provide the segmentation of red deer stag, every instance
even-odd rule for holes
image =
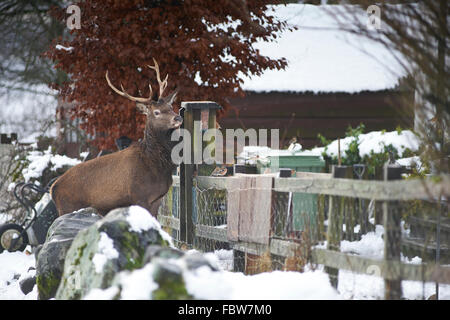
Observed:
[[[129,95],[121,84],[122,92],[112,85],[107,71],[105,76],[108,84],[114,91],[123,97],[136,102],[136,108],[147,115],[145,131],[143,139],[123,150],[84,162],[70,169],[55,181],[51,188],[51,195],[60,216],[86,207],[94,207],[102,216],[114,208],[135,205],[145,207],[155,218],[162,199],[172,184],[172,172],[175,167],[171,159],[171,151],[174,144],[170,139],[172,132],[180,127],[182,123],[182,117],[173,111],[172,104],[176,96],[176,91],[164,98],[162,96],[167,84],[167,76],[161,81],[158,63],[153,59],[155,66],[147,66],[155,71],[160,88],[158,101],[152,101],[152,88],[149,84],[150,94],[148,98],[136,97]]]

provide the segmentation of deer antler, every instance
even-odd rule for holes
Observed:
[[[121,83],[121,87],[122,91],[121,91],[114,86],[111,82],[108,76],[108,70],[105,75],[108,84],[115,92],[124,97],[132,101],[147,103],[151,101],[152,93],[152,88],[150,84],[149,83],[149,87],[150,93],[148,98],[135,97],[130,95],[126,92]],[[167,74],[164,80],[165,81],[161,81],[160,73],[158,64],[154,58],[153,59],[155,65],[153,66],[148,65],[149,68],[155,70],[160,91],[159,92],[159,98],[161,98],[167,86],[168,75]]]
[[[148,98],[136,97],[130,95],[126,92],[121,84],[122,91],[118,90],[111,82],[108,76],[108,72],[107,70],[105,76],[108,84],[115,92],[124,97],[127,98],[132,101],[144,103],[147,103],[151,101],[152,93],[152,88],[150,84],[149,85],[149,89],[150,91],[149,96]]]
[[[161,81],[159,68],[158,64],[154,58],[153,59],[155,65],[154,66],[146,65],[151,69],[152,69],[156,71],[157,79],[159,86],[160,91],[159,94],[159,98],[161,98],[165,89],[166,89],[168,76],[167,74],[164,80],[165,81]]]

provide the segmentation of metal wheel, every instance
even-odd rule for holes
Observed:
[[[3,225],[0,225],[0,253],[6,250],[11,252],[16,251],[23,251],[28,244],[28,237],[26,233],[25,233],[20,237],[21,232],[24,230],[20,225],[14,224],[7,224]]]

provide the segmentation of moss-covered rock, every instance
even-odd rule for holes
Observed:
[[[83,298],[88,299],[143,299],[166,300],[185,300],[194,298],[187,288],[186,279],[196,273],[198,268],[208,268],[213,271],[218,271],[218,267],[203,254],[196,252],[185,253],[177,249],[152,245],[147,248],[144,260],[145,265],[141,268],[132,271],[126,270],[118,273],[114,278],[110,287],[103,289],[93,289]]]
[[[63,277],[56,294],[56,299],[80,299],[93,289],[105,289],[111,286],[117,273],[126,270],[134,270],[143,267],[146,248],[152,245],[157,245],[163,247],[168,247],[170,243],[170,238],[161,228],[157,221],[145,209],[135,206],[130,207],[114,209],[103,218],[90,227],[80,232],[74,240],[66,256]]]
[[[56,219],[51,226],[48,231],[45,243],[42,246],[36,253],[36,280],[38,291],[38,295],[39,299],[49,299],[54,297],[60,282],[63,273],[65,257],[73,240],[80,230],[88,227],[101,218],[93,208],[86,208],[73,213],[64,215]]]
[[[137,206],[114,209],[106,216],[89,227],[80,231],[73,241],[71,246],[66,255],[63,275],[55,296],[56,299],[193,299],[187,288],[186,280],[189,275],[201,268],[206,267],[216,272],[217,268],[204,254],[196,252],[186,253],[174,248],[171,244],[172,240],[147,210]],[[52,281],[50,277],[45,281]]]
[[[181,300],[192,299],[191,295],[187,291],[184,279],[182,273],[182,268],[175,264],[171,263],[167,263],[167,260],[163,259],[154,259],[157,260],[153,262],[154,266],[153,274],[152,274],[154,281],[158,284],[158,288],[154,290],[151,295],[152,299],[157,300]]]

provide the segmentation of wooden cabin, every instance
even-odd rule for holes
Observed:
[[[355,127],[363,123],[367,132],[384,130],[393,131],[399,126],[403,128],[412,128],[414,123],[414,113],[399,107],[407,101],[414,104],[414,93],[396,90],[385,90],[381,91],[366,91],[358,93],[333,92],[316,94],[312,93],[292,92],[260,92],[248,91],[245,98],[231,100],[234,107],[219,122],[223,128],[230,128],[279,129],[280,147],[286,146],[290,138],[297,137],[302,147],[308,149],[320,144],[317,134],[321,134],[327,138],[333,140],[339,137],[344,137],[346,131],[349,126]]]

